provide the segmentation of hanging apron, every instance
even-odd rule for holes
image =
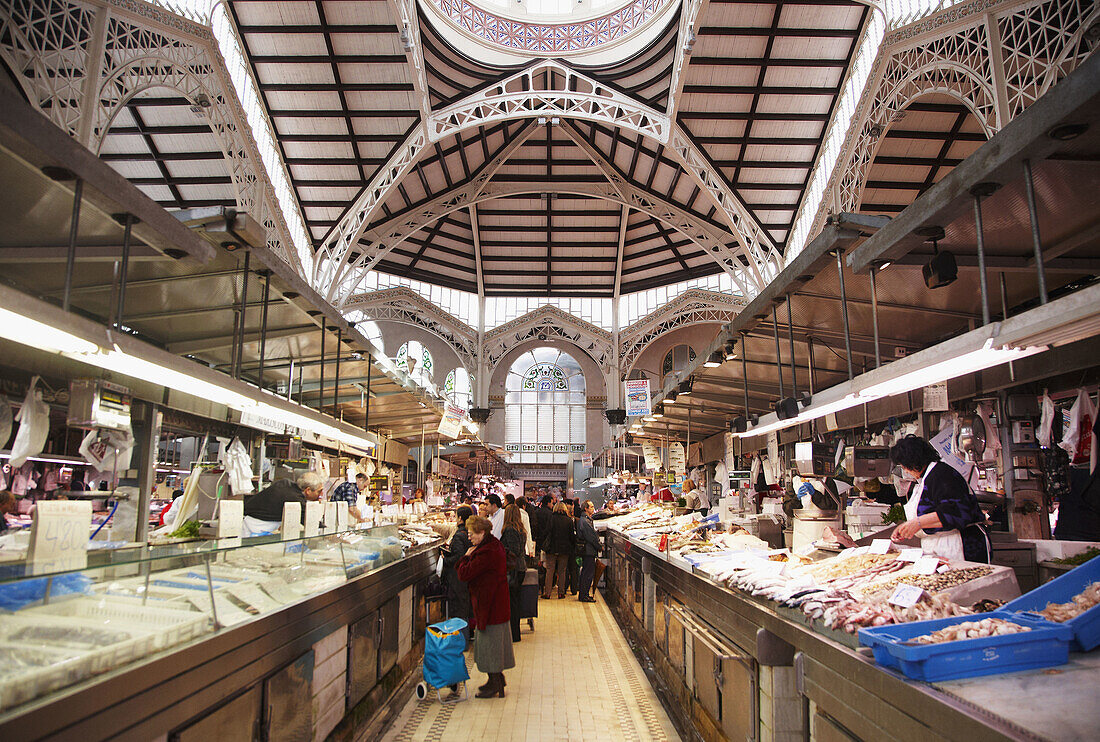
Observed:
[[[939,556],[954,561],[965,561],[962,539],[959,531],[955,529],[928,534],[921,530],[916,534],[921,540],[921,546],[924,553]],[[935,466],[947,465],[940,462],[935,462],[927,470],[915,487],[909,499],[904,506],[904,511],[908,520],[918,518],[918,507],[922,497],[926,478]]]

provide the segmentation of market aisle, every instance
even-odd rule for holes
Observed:
[[[593,739],[670,742],[679,737],[601,597],[593,604],[579,603],[572,595],[562,600],[541,600],[533,633],[522,623],[522,641],[514,646],[518,666],[507,673],[506,699],[475,699],[473,694],[486,677],[472,667],[472,652],[466,653],[471,668],[470,701],[440,704],[433,693],[424,702],[412,698],[390,730],[383,737],[383,742],[412,742],[422,740],[564,740]]]

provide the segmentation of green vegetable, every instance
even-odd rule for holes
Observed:
[[[1056,563],[1076,566],[1084,563],[1100,555],[1100,549],[1091,546],[1089,549],[1076,555],[1060,559],[1051,560]]]
[[[201,525],[199,521],[193,520],[189,520],[170,534],[169,537],[174,538],[197,538],[200,534]]]
[[[884,525],[888,525],[905,522],[906,518],[903,506],[900,504],[894,504],[890,506],[889,510],[882,514],[881,518]]]

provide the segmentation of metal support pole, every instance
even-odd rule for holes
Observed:
[[[1001,270],[999,277],[1002,305],[1002,321],[1007,320],[1008,319],[1007,308],[1007,296],[1005,272]],[[1010,375],[1010,381],[1015,382],[1016,378],[1015,379],[1014,363],[1010,360],[1008,364]]]
[[[258,382],[261,389],[265,388],[264,379],[264,375],[266,348],[266,338],[268,327],[268,307],[270,296],[271,271],[265,271],[265,278],[263,295],[259,353]]]
[[[298,370],[298,402],[300,405],[304,405],[303,376],[303,365],[299,363]]]
[[[799,395],[796,372],[795,349],[795,343],[793,335],[793,318],[790,294],[788,293],[786,297],[786,301],[788,317],[788,327],[791,371],[792,375],[792,395],[797,399]]]
[[[985,184],[980,184],[972,190],[974,205],[974,211],[976,238],[976,247],[978,263],[980,293],[982,308],[982,326],[990,324],[990,313],[988,297],[988,286],[984,248],[984,230],[981,206],[981,199],[992,191],[979,188]]]
[[[835,254],[839,280],[839,285],[841,296],[842,313],[843,321],[846,356],[848,379],[852,380],[854,376],[852,362],[851,339],[849,317],[847,303],[843,265],[843,252],[836,249]]]
[[[363,427],[364,431],[368,431],[370,406],[370,399],[373,363],[371,355],[368,352],[367,357],[368,365],[366,385],[366,397],[365,418]]]
[[[876,368],[881,367],[880,340],[878,318],[877,287],[876,283],[877,269],[872,265],[869,270],[870,280],[872,315],[874,348]]]
[[[319,395],[318,410],[323,412],[324,404],[324,374],[326,343],[326,336],[327,332],[326,321],[322,315],[321,328],[320,359],[319,368]]]
[[[812,396],[815,392],[816,383],[814,361],[814,342],[812,336],[807,336],[808,356],[808,363],[809,389]]]
[[[125,300],[132,229],[134,218],[131,214],[125,214],[125,220],[121,259],[119,268],[117,301],[114,324],[116,328],[121,326],[123,322],[125,304]]]
[[[749,415],[749,394],[747,372],[747,342],[746,333],[741,332],[742,346],[741,360],[743,379],[743,386],[745,413],[746,419]]]
[[[79,178],[75,180],[74,191],[74,198],[71,219],[64,285],[62,308],[66,313],[70,310],[72,282],[75,265],[77,240],[82,199],[83,181]]]
[[[337,415],[339,400],[340,366],[341,361],[342,339],[342,327],[338,326],[337,343],[336,363],[334,383],[333,402],[333,417]]]
[[[242,274],[241,303],[240,306],[240,329],[238,341],[239,347],[237,355],[237,364],[234,370],[234,378],[240,379],[243,362],[243,350],[246,331],[246,313],[248,289],[248,281],[250,266],[250,251],[245,252]]]
[[[295,362],[294,358],[291,358],[288,379],[288,384],[286,394],[287,401],[291,401],[294,378]]]
[[[775,305],[773,303],[773,329],[776,352],[776,366],[778,375],[779,387],[779,394],[780,400],[786,396],[784,392],[783,378],[781,358],[780,343],[778,333],[778,325]]]
[[[1034,257],[1036,267],[1040,300],[1040,304],[1046,304],[1049,300],[1046,283],[1041,241],[1034,187],[1032,170],[1030,161],[1025,159],[1023,164],[1026,194],[1030,219]]]
[[[228,374],[235,375],[235,370],[238,366],[239,353],[240,349],[239,341],[240,323],[240,310],[234,307],[233,312],[233,330],[230,362],[227,371]]]

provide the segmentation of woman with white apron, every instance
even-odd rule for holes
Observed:
[[[911,435],[902,439],[890,449],[891,460],[911,477],[917,481],[904,508],[906,520],[897,527],[890,538],[898,542],[920,537],[923,552],[952,560],[988,563],[990,559],[990,545],[984,528],[981,524],[986,520],[978,502],[962,475],[949,465],[942,462],[936,450],[922,438]]]

